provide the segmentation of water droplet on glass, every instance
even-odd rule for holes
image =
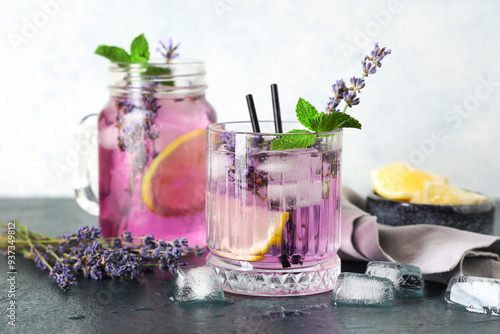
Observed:
[[[152,310],[152,308],[146,307],[139,307],[141,308],[137,308],[132,311],[147,311]]]
[[[76,320],[82,319],[86,317],[82,315],[70,315],[72,316],[68,316],[67,319]]]

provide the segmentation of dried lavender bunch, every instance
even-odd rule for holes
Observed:
[[[96,280],[111,278],[134,279],[154,267],[159,267],[160,271],[174,274],[179,266],[188,264],[180,261],[182,255],[193,254],[202,255],[206,249],[189,248],[186,238],[176,239],[169,242],[161,240],[156,241],[152,235],[147,235],[143,237],[132,237],[130,232],[124,231],[120,238],[102,238],[100,228],[85,226],[81,228],[75,233],[54,238],[33,232],[18,222],[14,222],[16,227],[16,251],[35,262],[36,266],[44,270],[48,269],[50,277],[55,279],[62,290],[68,290],[70,286],[76,284],[76,277],[82,276]],[[0,249],[7,249],[7,233],[0,235]]]

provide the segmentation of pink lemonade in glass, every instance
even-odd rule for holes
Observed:
[[[342,145],[342,130],[314,135],[316,143],[307,148],[280,150],[270,150],[270,143],[284,134],[273,134],[269,127],[270,133],[253,133],[249,122],[212,124],[208,129],[207,182],[207,241],[210,252],[207,262],[214,267],[220,278],[226,291],[243,294],[277,296],[314,294],[332,290],[337,276],[340,272],[340,261],[337,254],[340,244],[341,151]],[[300,127],[298,123],[284,123],[285,130]],[[270,122],[261,122],[261,126],[272,126]],[[299,137],[305,134],[292,134]]]
[[[206,149],[206,126],[215,121],[215,112],[204,97],[205,90],[203,64],[198,62],[157,65],[170,69],[172,75],[165,78],[139,76],[134,79],[137,73],[132,65],[111,65],[111,73],[117,77],[111,87],[111,99],[99,116],[98,122],[99,166],[99,220],[103,237],[120,236],[125,229],[136,236],[153,234],[156,239],[171,240],[175,238],[186,237],[190,246],[204,247],[206,243],[205,219]]]

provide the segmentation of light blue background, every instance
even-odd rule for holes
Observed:
[[[134,37],[143,32],[150,42],[153,55],[158,39],[181,41],[180,56],[205,60],[208,86],[207,97],[216,109],[220,121],[248,119],[245,95],[252,92],[261,119],[272,118],[269,84],[278,83],[284,119],[293,119],[295,103],[301,96],[322,110],[328,101],[332,84],[341,77],[345,80],[361,74],[360,62],[376,41],[393,50],[377,74],[368,78],[360,97],[362,103],[349,111],[363,123],[363,130],[345,130],[343,169],[343,183],[362,193],[370,191],[369,170],[397,160],[405,160],[416,167],[447,176],[451,184],[500,198],[499,176],[500,110],[500,1],[279,1],[237,0],[117,1],[47,0],[43,1],[11,1],[0,14],[1,88],[0,129],[0,197],[72,196],[71,173],[73,151],[70,147],[75,126],[86,114],[99,112],[108,99],[108,61],[93,54],[97,45],[104,44],[128,47]]]

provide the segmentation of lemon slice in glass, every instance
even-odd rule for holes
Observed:
[[[206,160],[205,156],[206,144],[206,129],[197,129],[178,137],[165,148],[152,162],[144,176],[142,183],[142,196],[144,204],[153,212],[164,217],[183,216],[201,212],[205,207]]]
[[[226,258],[244,261],[261,261],[268,252],[270,248],[274,246],[278,247],[281,243],[284,227],[290,217],[288,212],[269,211],[266,207],[239,205],[238,201],[234,199],[228,199],[220,208],[219,213],[215,215],[210,224],[215,224],[218,235],[219,234],[220,246],[216,249],[211,248],[211,252]]]

